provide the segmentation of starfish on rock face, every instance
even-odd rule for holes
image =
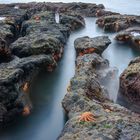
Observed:
[[[29,84],[30,83],[26,82],[23,87],[23,90],[26,94],[28,92],[29,88]]]
[[[22,115],[24,116],[28,116],[30,113],[30,108],[27,106],[26,105],[23,109]]]
[[[36,21],[40,20],[40,17],[39,16],[35,16],[34,18]]]
[[[80,115],[79,119],[80,123],[82,121],[87,122],[91,122],[95,121],[95,118],[93,117],[95,117],[93,113],[89,112],[84,112],[84,113]]]

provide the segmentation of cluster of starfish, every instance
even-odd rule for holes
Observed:
[[[83,56],[85,54],[89,54],[93,53],[96,49],[97,48],[88,48],[84,50],[79,53],[79,56]]]
[[[94,122],[95,120],[95,118],[93,117],[95,117],[93,113],[89,112],[85,112],[79,116],[79,121],[82,122],[80,121],[87,122]]]

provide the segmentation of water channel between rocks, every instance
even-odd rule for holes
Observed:
[[[74,40],[79,37],[86,36],[94,37],[101,35],[108,35],[112,41],[112,44],[107,48],[103,54],[103,57],[109,60],[111,67],[117,67],[119,71],[118,76],[127,66],[130,60],[139,55],[138,54],[137,51],[132,50],[130,46],[117,44],[113,39],[115,34],[107,34],[105,33],[95,25],[95,18],[86,18],[86,27],[78,31],[72,33],[69,38],[65,48],[64,54],[62,59],[59,63],[57,69],[52,73],[47,73],[37,81],[36,85],[31,93],[31,98],[34,109],[30,116],[26,118],[22,118],[15,124],[0,134],[0,140],[56,140],[64,126],[65,120],[65,116],[62,107],[61,102],[63,98],[66,93],[66,89],[69,82],[75,71],[75,59]],[[116,80],[115,84],[111,85],[109,89],[110,97],[114,100],[116,100],[118,89],[118,80]]]

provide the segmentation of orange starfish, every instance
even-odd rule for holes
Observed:
[[[27,106],[25,106],[22,113],[23,116],[28,116],[30,113],[30,108]]]
[[[52,72],[53,70],[53,66],[52,65],[48,65],[47,70],[49,71],[47,72]]]
[[[79,121],[90,122],[96,121],[95,120],[94,116],[95,117],[93,114],[94,113],[88,112],[84,112],[84,113],[80,115],[79,120]]]
[[[34,19],[38,21],[39,19],[40,21],[40,17],[39,16],[35,16]]]
[[[23,91],[27,93],[29,89],[29,84],[30,83],[26,82],[23,87]]]

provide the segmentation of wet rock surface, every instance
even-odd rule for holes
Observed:
[[[140,26],[140,21],[139,23],[140,18],[139,16],[129,15],[121,15],[119,14],[117,15],[103,16],[98,18],[96,22],[96,24],[100,27],[104,29],[104,31],[112,32],[116,32],[129,28],[129,27]]]
[[[32,79],[32,77],[42,69],[46,69],[46,71],[49,71],[49,67],[53,64],[54,67],[56,65],[54,60],[51,56],[43,55],[39,55],[37,56],[33,56],[20,59],[17,57],[15,57],[12,61],[8,63],[4,63],[0,65],[0,90],[1,88],[0,97],[1,106],[6,109],[2,111],[5,111],[0,113],[2,113],[2,119],[0,123],[1,125],[6,123],[16,118],[15,115],[21,114],[23,111],[25,106],[29,106],[30,104],[26,99],[26,94],[24,94],[22,87],[26,81],[30,83]]]
[[[103,9],[99,9],[98,11],[97,9],[95,16],[98,17],[107,16],[116,15],[120,15],[120,13],[112,12],[113,11],[108,11]]]
[[[138,57],[136,58],[130,62],[130,63],[124,72],[121,74],[120,79],[120,85],[119,92],[121,93],[118,95],[123,97],[122,100],[124,99],[126,103],[127,104],[122,104],[133,110],[140,113],[140,88],[139,90],[140,84],[139,86],[140,82],[140,57]]]
[[[2,20],[0,20],[0,90],[0,127],[4,127],[20,115],[29,115],[32,107],[26,93],[29,89],[33,79],[42,69],[51,72],[56,66],[58,61],[62,56],[64,47],[70,34],[74,30],[79,29],[85,26],[85,22],[83,16],[95,17],[99,17],[97,21],[98,26],[104,28],[105,31],[117,32],[135,26],[139,27],[140,21],[140,17],[131,15],[123,15],[113,12],[104,10],[104,6],[100,3],[99,5],[87,3],[45,3],[12,4],[7,5],[3,4],[0,4],[0,16]],[[106,49],[111,42],[108,37],[104,36],[92,38],[86,37],[80,38],[75,41],[75,47],[77,56],[76,61],[76,66],[75,75],[71,80],[67,90],[68,92],[63,100],[62,104],[69,117],[69,119],[65,126],[63,131],[58,139],[63,140],[78,140],[107,139],[111,140],[118,139],[128,139],[139,140],[140,136],[140,116],[119,105],[113,103],[109,98],[108,90],[106,87],[106,83],[111,82],[117,71],[115,68],[110,68],[108,60],[103,59],[101,56],[102,52]],[[122,77],[122,86],[119,88],[122,94],[128,102],[134,104],[134,107],[139,107],[139,58],[131,62],[127,70],[123,73],[127,74]],[[55,14],[56,12],[60,14],[60,23],[56,23],[55,18]],[[79,118],[85,113],[92,115],[84,119]],[[130,40],[135,40],[134,33]],[[135,33],[139,33],[138,28]],[[138,34],[135,34],[137,38],[139,38]],[[128,71],[133,74],[128,75]],[[135,85],[130,88],[129,90],[130,85]],[[136,94],[132,95],[133,91]]]
[[[83,17],[77,14],[60,14],[60,23],[65,25],[71,28],[71,30],[74,30],[79,29],[85,26],[85,22]]]
[[[85,3],[79,2],[80,3],[72,2],[74,3],[69,3],[65,4],[61,3],[59,8],[58,9],[59,12],[62,13],[60,12],[65,13],[65,12],[67,13],[71,13],[75,12],[83,16],[90,17],[94,17],[96,13],[96,11],[100,9],[104,9],[104,5],[100,4],[96,5],[98,4]]]
[[[76,42],[74,42],[77,55],[80,55],[81,56],[88,53],[92,53],[94,52],[99,54],[103,54],[102,53],[108,46],[111,42],[109,38],[107,36],[103,36],[92,38],[87,37],[89,36],[84,36],[86,37],[79,38],[74,41]]]
[[[0,39],[0,63],[5,62],[7,62],[11,60],[12,58],[11,50],[9,49],[7,44],[5,40],[1,38]]]
[[[74,15],[72,17],[72,22],[69,23],[71,27],[68,27],[66,23],[60,24],[62,23],[56,23],[55,18],[55,9],[47,10],[47,6],[43,4],[14,4],[12,5],[0,5],[0,16],[3,18],[0,21],[1,25],[0,38],[0,83],[0,112],[1,110],[0,117],[0,127],[4,127],[16,118],[16,116],[23,115],[29,115],[32,107],[28,98],[28,94],[23,94],[28,91],[33,79],[41,70],[45,70],[51,72],[53,71],[56,66],[58,61],[62,56],[65,45],[70,34],[72,29],[77,30],[80,26],[84,26],[84,18],[80,16]],[[72,23],[73,21],[79,25],[73,25]],[[7,11],[3,10],[7,8]]]
[[[106,139],[110,140],[119,139],[131,139],[138,140],[140,136],[139,130],[140,126],[139,121],[140,123],[140,115],[133,113],[125,108],[112,102],[109,98],[108,91],[104,88],[107,88],[101,83],[100,79],[101,77],[106,79],[108,77],[104,77],[105,70],[109,68],[109,64],[107,60],[103,59],[99,54],[95,53],[88,53],[83,55],[76,58],[76,68],[74,77],[72,78],[68,87],[67,92],[62,102],[64,108],[68,115],[69,119],[64,128],[63,131],[58,139],[61,140],[79,140],[83,139],[90,140]],[[93,114],[93,116],[82,120],[81,117],[84,113],[87,114]],[[98,41],[103,42],[101,36]],[[77,47],[77,43],[75,43],[75,48]],[[82,47],[80,48],[84,48],[84,42]]]
[[[133,28],[129,28],[123,31],[118,33],[115,38],[117,41],[127,43],[132,43],[134,47],[138,48],[139,50],[140,46],[140,27],[131,27]]]

